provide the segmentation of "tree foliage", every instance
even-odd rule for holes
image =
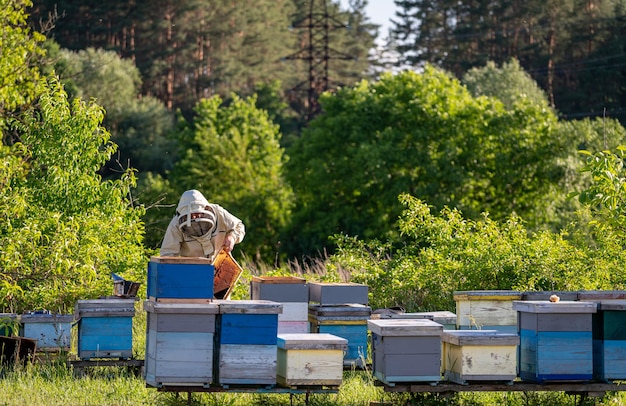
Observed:
[[[510,61],[505,63],[499,68],[493,61],[489,61],[485,66],[472,68],[463,75],[462,82],[474,96],[487,96],[496,97],[503,102],[507,109],[513,109],[516,101],[525,98],[530,100],[535,104],[548,104],[547,96],[534,79],[526,72],[521,67],[519,63],[515,58]]]
[[[44,52],[39,45],[45,38],[41,33],[29,29],[27,25],[27,14],[25,8],[33,4],[28,0],[0,0],[0,24],[2,28],[2,37],[0,41],[0,130],[5,130],[6,118],[19,108],[31,102],[35,95],[35,89],[39,76],[38,63]]]
[[[174,115],[168,111],[162,103],[153,97],[140,97],[141,79],[140,72],[131,61],[120,58],[115,52],[90,48],[78,51],[61,50],[56,52],[55,69],[65,87],[71,89],[70,98],[79,97],[85,100],[94,100],[105,109],[106,113],[103,124],[111,134],[111,138],[118,146],[117,152],[100,172],[108,178],[116,177],[127,168],[133,167],[140,172],[148,172],[163,173],[172,167],[175,157],[173,153],[174,147],[168,133],[174,129]]]
[[[11,124],[20,135],[21,142],[2,149],[2,163],[7,175],[0,190],[0,212],[5,219],[0,226],[0,305],[13,311],[45,308],[56,311],[65,311],[72,308],[77,300],[110,294],[112,287],[110,272],[122,274],[131,280],[143,280],[145,272],[145,254],[142,246],[143,226],[141,221],[142,207],[133,207],[129,193],[134,184],[134,174],[131,169],[118,181],[103,181],[97,172],[116,148],[109,140],[109,133],[100,125],[103,118],[103,109],[94,103],[86,103],[77,99],[70,103],[58,80],[51,79],[48,84],[38,89],[38,103]]]
[[[503,222],[496,222],[486,215],[476,220],[466,219],[459,210],[445,208],[435,215],[423,201],[409,195],[402,195],[400,199],[405,207],[399,223],[403,244],[396,249],[387,242],[373,241],[367,242],[353,237],[337,236],[339,250],[329,261],[332,265],[350,273],[353,281],[368,284],[371,306],[376,307],[402,306],[408,311],[456,310],[452,292],[467,290],[518,290],[523,291],[562,290],[567,291],[624,289],[625,273],[621,264],[625,256],[612,228],[596,228],[596,246],[587,245],[586,236],[573,232],[554,233],[546,231],[532,233],[524,227],[520,218],[515,215]]]
[[[474,97],[454,78],[428,65],[422,74],[407,71],[394,76],[386,74],[376,83],[364,82],[321,99],[325,114],[312,122],[310,127],[289,151],[288,173],[298,199],[291,226],[294,252],[305,252],[312,254],[328,245],[327,237],[338,232],[367,239],[393,236],[393,225],[402,211],[396,197],[405,192],[418,197],[440,210],[445,206],[458,208],[472,218],[478,217],[481,212],[488,212],[496,219],[502,219],[514,212],[529,222],[539,219],[547,200],[551,195],[561,173],[557,159],[563,152],[560,141],[553,136],[558,125],[556,115],[544,104],[534,104],[526,99],[520,100],[509,110],[496,98]]]
[[[593,180],[592,185],[586,189],[572,194],[572,196],[577,196],[581,202],[591,207],[601,224],[608,224],[618,229],[622,233],[626,232],[626,169],[624,165],[626,154],[626,147],[619,145],[614,152],[607,150],[594,153],[584,150],[580,152],[587,157],[586,164],[581,170],[590,174]]]

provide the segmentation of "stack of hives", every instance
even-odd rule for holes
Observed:
[[[238,385],[274,385],[276,380],[277,333],[278,315],[282,310],[282,305],[276,302],[260,300],[229,300],[215,299],[215,294],[219,293],[221,297],[228,297],[236,278],[228,278],[223,275],[218,280],[214,278],[218,272],[213,264],[204,258],[166,257],[152,257],[148,270],[148,300],[143,304],[148,314],[145,369],[146,383],[156,387],[197,386],[209,387],[214,384],[223,386]],[[225,279],[230,281],[231,286],[222,286]]]
[[[368,332],[367,322],[371,315],[371,309],[368,305],[368,289],[367,285],[352,283],[309,283],[309,318],[311,333],[326,333],[346,339],[348,343],[347,350],[344,356],[344,366],[366,366],[368,355]]]
[[[214,269],[213,264],[205,258],[167,257],[152,257],[148,266],[147,300],[144,305],[147,315],[145,369],[145,378],[148,385],[156,387],[167,385],[190,385],[209,386],[213,380],[213,366],[215,323],[218,306],[212,302]]]

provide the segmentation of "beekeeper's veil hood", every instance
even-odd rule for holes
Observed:
[[[188,190],[183,193],[177,206],[178,226],[183,233],[193,237],[201,237],[213,231],[215,227],[216,217],[207,200],[198,190]]]

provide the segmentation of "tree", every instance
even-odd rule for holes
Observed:
[[[534,104],[527,100],[516,103],[512,110],[505,110],[503,104],[495,98],[473,97],[456,79],[428,65],[422,74],[404,72],[395,76],[385,75],[376,83],[363,82],[354,88],[341,90],[335,95],[326,95],[321,99],[325,114],[313,121],[300,140],[289,151],[288,176],[298,198],[291,226],[290,252],[312,254],[330,247],[327,237],[340,232],[366,239],[393,237],[392,227],[401,210],[396,198],[402,193],[409,193],[440,209],[447,206],[464,210],[471,219],[487,211],[495,219],[502,219],[514,212],[534,226],[558,181],[558,157],[562,155],[560,143],[552,135],[558,126],[556,116],[542,104]]]
[[[29,104],[35,96],[35,88],[39,78],[38,64],[45,51],[38,45],[44,40],[44,36],[40,33],[29,29],[27,25],[27,16],[25,8],[33,4],[27,0],[0,0],[0,24],[2,28],[2,40],[0,44],[0,131],[5,131],[6,119],[21,107]],[[3,142],[12,142],[11,138],[3,134]]]
[[[510,61],[505,63],[499,68],[493,61],[489,61],[484,67],[478,67],[470,69],[462,78],[462,82],[474,96],[487,96],[496,97],[503,102],[506,108],[510,109],[514,107],[515,102],[523,98],[527,98],[535,104],[543,104],[548,105],[548,99],[546,94],[532,77],[522,69],[519,63],[515,58]]]
[[[614,152],[608,150],[592,153],[588,151],[581,151],[587,158],[586,163],[582,170],[589,173],[594,182],[587,188],[571,195],[577,196],[582,203],[590,207],[601,224],[606,224],[619,230],[622,235],[626,232],[626,169],[624,165],[626,154],[626,147],[619,145]]]
[[[401,55],[399,63],[417,67],[430,63],[452,73],[460,79],[471,68],[484,66],[489,60],[500,65],[515,57],[545,92],[551,105],[568,118],[603,116],[605,112],[624,121],[622,81],[625,57],[622,51],[626,38],[623,22],[626,10],[623,1],[603,0],[577,1],[573,0],[525,1],[470,1],[460,2],[448,1],[396,0],[398,19],[394,21],[394,35],[399,45],[397,49]]]
[[[291,189],[283,178],[283,166],[286,158],[280,144],[280,134],[277,127],[269,118],[267,112],[257,109],[255,96],[243,100],[234,94],[228,105],[218,96],[203,100],[196,105],[194,118],[190,121],[181,121],[178,131],[179,159],[164,181],[158,177],[149,179],[146,188],[154,200],[156,191],[167,195],[164,202],[170,205],[169,211],[156,210],[149,214],[147,223],[160,225],[149,233],[160,238],[152,244],[158,245],[174,212],[173,208],[184,190],[199,189],[211,202],[220,204],[243,221],[246,226],[246,236],[241,246],[242,251],[256,260],[273,261],[280,243],[280,234],[290,215],[293,198]]]
[[[115,177],[126,168],[133,167],[141,173],[151,171],[162,174],[173,165],[174,157],[172,153],[174,146],[168,135],[174,125],[174,117],[161,102],[152,97],[139,97],[141,82],[140,72],[130,60],[121,58],[114,52],[91,48],[74,52],[67,50],[59,50],[54,66],[65,87],[72,89],[71,97],[78,97],[88,100],[93,99],[107,111],[103,123],[111,134],[111,138],[118,146],[117,152],[101,171],[107,177]]]
[[[141,220],[142,208],[134,206],[129,192],[134,185],[133,171],[129,169],[121,179],[113,181],[103,181],[97,172],[115,150],[115,145],[109,141],[109,134],[101,125],[104,110],[93,102],[88,104],[77,99],[70,104],[58,80],[50,78],[50,82],[37,88],[38,102],[17,119],[11,122],[12,129],[20,135],[21,142],[2,149],[2,165],[8,169],[0,189],[0,213],[5,220],[0,226],[0,302],[3,307],[17,312],[44,308],[57,311],[66,311],[72,308],[77,300],[104,295],[111,292],[111,272],[119,273],[131,280],[144,280],[146,254],[142,246],[143,226]]]

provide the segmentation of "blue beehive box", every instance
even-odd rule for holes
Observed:
[[[78,321],[78,357],[83,360],[89,360],[93,358],[122,358],[127,359],[132,358],[132,321],[135,314],[135,299],[130,299],[108,298],[110,299],[78,300],[75,311]]]
[[[47,311],[38,311],[25,314],[19,315],[20,327],[19,336],[26,338],[37,340],[37,349],[44,351],[52,351],[69,350],[71,343],[71,331],[72,323],[74,319],[74,315],[65,315],[53,314]]]
[[[224,386],[236,384],[272,385],[276,384],[277,374],[277,350],[278,316],[282,311],[282,303],[264,300],[241,300],[237,301],[223,300],[218,300],[219,309],[218,320],[218,336],[219,354],[216,360],[217,382]]]
[[[211,300],[214,296],[214,267],[209,259],[200,257],[158,257],[152,256],[148,265],[148,274],[147,295],[150,300],[157,300],[162,298],[173,299],[206,299]]]
[[[371,315],[371,308],[365,305],[359,304],[327,305],[319,305],[311,304],[309,307],[309,320],[311,333],[325,333],[337,336],[348,340],[348,345],[347,350],[344,355],[344,366],[365,366],[368,356],[368,329],[367,322]]]
[[[584,381],[593,379],[593,355],[592,316],[597,310],[597,304],[592,302],[564,301],[555,302],[545,301],[513,301],[513,307],[518,313],[518,330],[520,338],[520,344],[518,350],[519,376],[522,380],[535,382],[564,381]]]

